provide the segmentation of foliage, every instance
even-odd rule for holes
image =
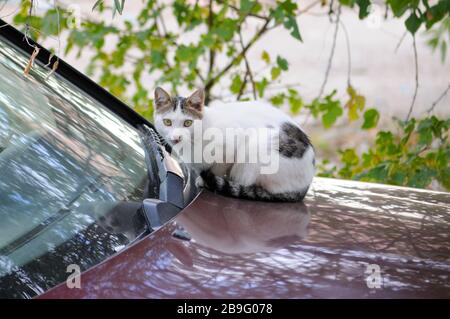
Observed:
[[[376,136],[375,145],[359,156],[354,149],[340,150],[341,165],[329,167],[329,163],[325,161],[321,163],[322,169],[321,176],[334,177],[409,186],[423,188],[427,186],[435,179],[443,185],[446,189],[450,189],[450,169],[448,162],[450,155],[450,146],[448,142],[448,130],[450,126],[450,120],[444,121],[434,116],[428,116],[419,121],[413,118],[407,121],[397,121],[400,132],[396,134],[390,131],[379,131]]]
[[[263,36],[276,28],[283,28],[297,41],[303,41],[302,35],[309,30],[300,30],[296,19],[313,5],[300,12],[296,0],[279,0],[271,4],[262,1],[248,0],[220,1],[167,1],[155,0],[143,1],[143,7],[136,20],[130,21],[125,19],[120,23],[106,23],[104,19],[83,18],[79,27],[73,28],[68,21],[73,18],[70,10],[62,7],[49,9],[42,15],[29,17],[30,1],[23,0],[21,8],[14,18],[14,24],[25,27],[29,23],[29,35],[36,39],[59,35],[57,31],[67,31],[67,44],[64,50],[65,55],[74,51],[80,59],[87,48],[93,53],[87,68],[88,74],[96,77],[100,84],[150,120],[152,116],[152,90],[157,85],[170,86],[173,92],[202,86],[206,89],[207,101],[230,94],[238,99],[265,98],[277,107],[288,106],[292,114],[310,116],[320,120],[325,130],[344,121],[361,123],[360,128],[366,131],[375,129],[381,116],[375,107],[367,108],[365,97],[348,82],[346,102],[341,101],[336,90],[324,96],[319,96],[311,101],[305,101],[297,87],[287,87],[277,91],[269,90],[290,67],[289,61],[281,55],[272,56],[264,50],[259,53],[265,68],[255,71],[252,63],[248,61],[247,54]],[[379,131],[373,146],[359,156],[355,149],[340,150],[341,163],[335,164],[324,162],[319,166],[320,175],[380,182],[418,187],[428,187],[433,179],[450,190],[448,158],[449,145],[447,136],[448,122],[429,115],[420,120],[412,119],[405,122],[398,121],[399,132]],[[387,0],[384,5],[393,16],[404,20],[406,30],[413,36],[422,28],[431,33],[430,46],[440,49],[442,56],[446,55],[450,0]],[[374,0],[322,0],[313,4],[334,18],[343,6],[356,9],[360,19],[367,18]],[[110,12],[113,16],[126,11],[126,0],[99,0],[93,2],[93,11],[103,16]],[[243,35],[242,28],[251,21],[257,27],[251,35],[248,30]],[[169,29],[165,21],[169,15],[176,24]]]
[[[387,0],[386,4],[392,12],[394,16],[398,18],[406,16],[405,25],[407,30],[414,35],[423,24],[427,29],[431,28],[434,24],[448,17],[450,10],[450,2],[447,0],[434,1],[424,0]],[[340,0],[338,1],[344,5],[353,7],[356,4],[359,8],[359,17],[362,19],[368,16],[370,5],[375,1],[367,0]]]
[[[440,52],[441,61],[444,63],[446,58],[448,48],[450,45],[450,17],[446,17],[448,18],[443,19],[438,27],[428,31],[428,42],[429,46],[433,49],[433,51],[439,50]]]

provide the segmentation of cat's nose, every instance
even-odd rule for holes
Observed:
[[[177,136],[179,137],[175,137],[171,139],[172,143],[175,144],[176,144],[182,141],[182,136]]]

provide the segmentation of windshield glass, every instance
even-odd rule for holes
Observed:
[[[70,274],[67,270],[69,265],[76,265],[83,271],[119,251],[145,231],[145,223],[137,212],[144,197],[148,179],[145,162],[145,155],[137,130],[56,73],[47,78],[49,69],[38,65],[34,66],[28,77],[22,71],[30,58],[0,37],[0,298],[29,298],[65,281]]]

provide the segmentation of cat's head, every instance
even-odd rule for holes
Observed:
[[[167,141],[173,145],[184,142],[193,137],[194,131],[194,125],[203,118],[204,100],[204,89],[197,89],[193,94],[186,98],[177,96],[172,98],[163,88],[157,87],[154,93],[154,123],[157,130],[165,137]]]

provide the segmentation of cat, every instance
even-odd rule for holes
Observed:
[[[192,160],[192,156],[184,158],[186,162],[191,161],[200,174],[196,184],[222,194],[234,197],[254,200],[292,202],[303,200],[312,181],[315,171],[315,152],[309,138],[303,131],[287,114],[265,102],[255,101],[224,103],[208,107],[204,105],[205,94],[203,89],[198,89],[188,97],[173,97],[158,86],[154,93],[154,124],[159,133],[176,149],[201,146],[201,150],[214,149],[212,155],[223,159],[212,161],[204,155],[208,152],[201,153],[200,160]],[[254,162],[238,160],[243,158],[248,159],[252,154],[250,146],[267,149],[270,161],[263,164],[260,157]],[[212,130],[226,136],[231,130],[237,135],[237,140],[217,139],[210,142],[206,137]],[[243,135],[250,130],[269,131],[266,135]],[[271,165],[277,169],[269,173],[263,172]],[[199,127],[201,134],[196,133]],[[245,157],[239,157],[243,152]],[[227,154],[221,157],[222,152]]]

